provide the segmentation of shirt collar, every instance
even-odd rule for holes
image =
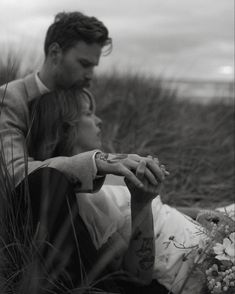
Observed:
[[[49,90],[45,85],[40,79],[38,73],[35,73],[35,77],[36,83],[38,87],[40,94],[42,95],[50,92],[50,88]]]

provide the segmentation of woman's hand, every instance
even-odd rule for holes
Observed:
[[[158,178],[157,184],[151,184],[146,176],[147,161],[141,160],[137,166],[135,176],[144,184],[143,187],[136,187],[129,179],[125,179],[126,184],[131,194],[131,223],[132,233],[128,248],[123,261],[123,268],[132,274],[143,282],[147,284],[151,283],[155,257],[154,240],[154,229],[151,202],[158,195],[161,183]],[[152,163],[160,168],[157,161],[152,158],[148,158]]]

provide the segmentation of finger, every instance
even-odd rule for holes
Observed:
[[[161,182],[165,177],[163,172],[159,166],[154,160],[152,160],[148,159],[147,162],[147,166],[154,176],[156,178]]]
[[[160,165],[159,159],[156,157],[151,156],[153,155],[148,155],[147,158],[149,158],[153,160],[154,160],[154,162],[158,165]]]
[[[153,157],[154,162],[158,165],[160,165],[160,161],[159,161],[158,157]]]
[[[138,165],[136,170],[136,174],[137,178],[143,180],[145,175],[146,167],[146,162],[142,160]]]
[[[159,159],[156,157],[155,156],[154,160],[157,165],[161,164],[160,163]]]
[[[144,186],[140,179],[138,179],[136,175],[127,168],[126,167],[122,165],[119,170],[119,175],[122,175],[135,186],[138,188],[143,188]]]
[[[149,168],[146,168],[145,173],[145,175],[150,184],[155,185],[153,186],[157,186],[159,183],[156,177]],[[152,161],[153,161],[153,157],[150,155],[148,155],[147,158]],[[146,160],[146,158],[142,158],[142,162],[144,160]]]
[[[161,164],[160,163],[159,159],[156,157],[154,157],[150,155],[147,156],[147,157],[154,160],[155,163],[159,166],[160,166],[160,168],[165,176],[168,176],[170,174],[166,169],[165,165]]]
[[[160,167],[162,171],[163,171],[165,175],[170,175],[170,174],[167,170],[165,166],[166,165],[161,164]]]
[[[155,186],[156,186],[158,185],[160,181],[158,181],[158,180],[155,176],[151,171],[150,169],[146,167],[145,172],[145,176],[149,183]]]
[[[157,186],[161,180],[158,180],[158,179],[149,168],[148,166],[147,168],[146,158],[142,158],[140,162],[138,163],[132,161],[126,162],[126,166],[127,166],[134,172],[136,169],[135,175],[141,180],[143,180],[145,178],[148,182],[154,186]],[[162,173],[163,175],[164,177],[164,173]],[[138,173],[137,171],[138,169]],[[159,169],[160,171],[160,168]]]

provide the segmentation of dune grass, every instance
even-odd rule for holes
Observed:
[[[208,104],[193,103],[186,100],[178,99],[177,94],[177,88],[173,91],[162,86],[161,80],[152,80],[139,76],[120,76],[114,75],[109,77],[105,76],[96,79],[93,86],[93,91],[96,97],[98,115],[103,119],[104,139],[104,149],[113,152],[148,154],[155,154],[171,173],[165,183],[163,192],[169,204],[183,206],[214,207],[231,203],[234,199],[234,125],[234,105],[223,103],[222,96],[220,101]]]

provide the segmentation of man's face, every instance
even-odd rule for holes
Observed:
[[[60,88],[67,89],[74,86],[79,88],[88,87],[92,78],[93,74],[94,67],[98,65],[100,56],[101,54],[102,46],[96,43],[92,44],[88,44],[83,41],[78,41],[77,44],[70,48],[64,52],[62,51],[58,58],[56,68],[56,72],[55,79],[56,87]]]

